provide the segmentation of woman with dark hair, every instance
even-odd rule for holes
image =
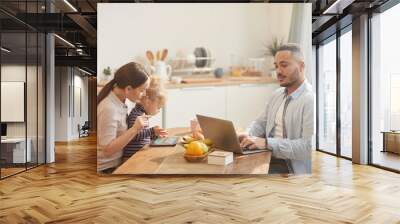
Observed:
[[[120,165],[124,147],[127,145],[148,122],[146,116],[139,116],[131,128],[127,129],[127,106],[124,101],[128,99],[133,102],[138,101],[144,94],[150,83],[150,77],[141,65],[133,62],[121,66],[116,72],[113,79],[105,85],[98,95],[97,99],[97,118],[98,122],[97,127],[97,170],[106,173],[112,172],[116,167]]]

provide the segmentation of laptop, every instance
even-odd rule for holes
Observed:
[[[252,150],[245,148],[240,147],[240,145],[238,137],[233,124],[231,121],[200,115],[197,114],[196,117],[205,137],[210,139],[213,141],[215,148],[240,154],[248,154],[269,151],[266,149],[260,149]]]

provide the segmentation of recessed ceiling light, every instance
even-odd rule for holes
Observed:
[[[79,70],[84,73],[89,75],[93,75],[87,71],[82,69],[78,67],[78,71]]]
[[[4,47],[1,47],[1,51],[3,51],[7,53],[10,53],[12,51]]]
[[[69,0],[64,0],[64,1],[74,12],[78,12],[78,10],[69,2],[67,1]]]
[[[75,48],[75,45],[74,45],[65,39],[60,36],[56,34],[53,35],[68,45],[74,48]]]
[[[356,0],[337,0],[331,4],[327,9],[326,8],[322,14],[339,14],[343,13],[343,9],[344,9],[354,2]]]

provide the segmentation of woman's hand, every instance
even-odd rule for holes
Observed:
[[[138,116],[135,121],[133,127],[132,125],[132,129],[136,130],[138,132],[144,128],[146,126],[148,126],[148,116],[146,115],[141,115],[143,116]]]

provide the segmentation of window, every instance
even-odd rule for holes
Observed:
[[[45,62],[46,56],[45,47],[46,41],[45,34],[18,21],[10,15],[0,12],[0,16],[3,23],[0,24],[0,44],[1,50],[0,65],[1,99],[0,110],[2,115],[1,119],[2,131],[2,142],[0,145],[0,179],[10,176],[45,163],[45,71]],[[43,1],[25,2],[20,1],[18,4],[21,15],[26,12],[31,13],[40,12]],[[4,6],[11,3],[1,1],[0,6]],[[10,95],[14,96],[15,101],[11,101]],[[19,109],[11,111],[11,107]]]
[[[351,26],[350,30],[340,36],[340,135],[341,133],[340,142],[341,143],[340,150],[340,154],[345,157],[352,158],[352,37]]]
[[[400,20],[400,5],[397,5],[380,14],[375,14],[371,20],[372,37],[371,62],[372,69],[371,76],[371,99],[370,97],[371,111],[370,118],[371,122],[372,152],[371,156],[373,164],[397,170],[400,170],[400,155],[395,153],[387,148],[385,144],[390,144],[394,143],[394,149],[399,149],[400,154],[400,133],[391,133],[391,131],[400,130],[400,74],[399,59],[400,46],[398,42],[400,38],[400,33],[397,28]],[[387,141],[383,138],[390,136],[391,140]]]
[[[334,39],[323,45],[320,45],[318,49],[318,61],[319,65],[318,74],[318,105],[317,103],[318,111],[318,149],[324,151],[332,153],[336,153],[336,106],[336,40]]]

